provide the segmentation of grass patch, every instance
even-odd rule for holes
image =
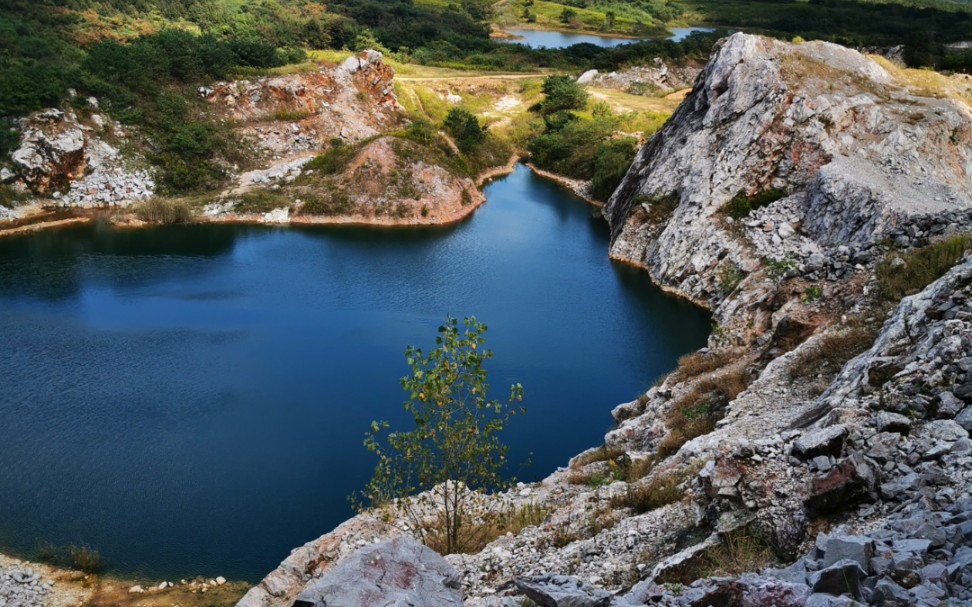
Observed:
[[[749,527],[722,534],[720,544],[711,548],[691,559],[681,567],[669,572],[655,582],[662,584],[690,584],[696,580],[709,577],[724,576],[738,576],[747,572],[759,571],[778,563],[778,559],[769,543],[759,534]]]
[[[740,220],[749,216],[751,212],[759,208],[764,207],[787,196],[786,190],[773,188],[771,189],[763,190],[752,195],[746,195],[742,190],[723,206],[722,210],[729,216],[736,220]]]
[[[540,525],[551,510],[547,508],[531,502],[518,507],[512,506],[501,512],[491,512],[476,516],[462,525],[460,532],[460,553],[471,554],[481,551],[484,547],[496,539],[508,533],[515,535],[527,527]],[[440,554],[446,553],[447,543],[442,531],[446,528],[444,522],[440,521],[426,529],[425,544]]]
[[[135,209],[136,216],[139,220],[150,223],[169,224],[188,223],[192,217],[191,211],[186,201],[154,198],[138,205]]]
[[[578,469],[593,463],[615,460],[626,453],[623,448],[615,447],[609,447],[606,445],[602,445],[596,449],[585,452],[575,457],[571,464],[571,469]]]
[[[656,456],[660,458],[668,457],[676,452],[689,440],[712,432],[717,422],[723,417],[726,407],[734,399],[749,385],[749,374],[744,370],[730,370],[697,381],[688,392],[679,397],[672,405],[665,419],[669,432],[660,442],[656,450]]]
[[[345,191],[331,185],[322,195],[312,194],[304,194],[302,197],[303,203],[299,212],[304,215],[321,215],[330,216],[351,214],[355,210],[355,205],[349,194]]]
[[[235,203],[234,210],[239,213],[266,213],[278,208],[290,206],[291,202],[289,198],[279,193],[264,189],[250,191],[243,194],[239,202]]]
[[[892,253],[875,269],[879,295],[883,300],[895,302],[906,296],[918,293],[961,261],[972,242],[968,236],[960,235],[944,239],[906,253]]]
[[[304,167],[304,171],[312,170],[325,175],[332,175],[340,172],[344,170],[362,147],[364,143],[371,141],[366,139],[366,142],[351,146],[341,145],[334,146],[310,161]]]
[[[673,380],[680,382],[718,369],[737,359],[741,354],[740,350],[727,349],[703,352],[698,351],[682,356],[678,362],[678,367],[673,374]]]
[[[789,372],[790,379],[820,377],[810,388],[810,396],[819,396],[848,361],[872,346],[880,328],[880,322],[870,324],[856,323],[832,333],[823,336],[816,344],[799,352],[793,362]]]
[[[68,568],[90,574],[96,574],[101,572],[103,568],[101,557],[98,551],[87,546],[74,544],[60,546],[52,544],[43,544],[37,548],[37,560],[54,566]]]
[[[612,498],[610,503],[613,508],[631,508],[636,513],[641,514],[681,500],[685,497],[685,492],[680,485],[688,478],[688,474],[658,474],[647,483],[634,487],[629,487],[625,494]]]

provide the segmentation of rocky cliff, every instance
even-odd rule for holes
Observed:
[[[644,267],[660,285],[712,308],[717,322],[708,348],[682,359],[679,368],[635,401],[614,409],[617,427],[605,436],[605,444],[582,454],[540,482],[484,499],[511,516],[540,511],[542,520],[498,537],[477,553],[445,557],[458,573],[466,605],[520,606],[523,595],[543,606],[592,605],[960,605],[972,599],[972,282],[968,234],[972,225],[972,115],[968,107],[969,80],[906,71],[827,43],[789,44],[739,33],[723,42],[670,122],[642,149],[624,181],[603,210],[612,228],[611,256]],[[246,607],[289,605],[306,586],[359,547],[415,531],[388,511],[364,514],[300,548],[239,603]]]

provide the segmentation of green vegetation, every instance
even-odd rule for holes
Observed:
[[[584,109],[588,100],[588,95],[582,86],[569,76],[563,75],[554,75],[546,78],[543,83],[542,91],[545,96],[543,101],[536,107],[542,115],[547,116],[559,112]]]
[[[571,110],[584,110],[589,102],[587,92],[570,77],[555,75],[545,78],[542,89],[545,97],[531,109],[540,113],[543,119],[544,130],[528,141],[526,146],[534,163],[541,168],[573,178],[591,180],[593,197],[605,200],[616,188],[629,168],[636,152],[637,141],[633,137],[617,135],[627,118],[615,115],[605,103],[596,103],[587,118]]]
[[[475,116],[463,108],[451,108],[443,123],[443,127],[455,140],[460,150],[467,153],[471,151],[486,139],[486,131]]]
[[[450,317],[439,329],[435,348],[426,355],[421,349],[409,346],[406,351],[406,360],[413,372],[400,381],[409,398],[403,405],[415,424],[411,430],[391,432],[382,442],[380,435],[390,424],[374,421],[364,443],[378,458],[374,475],[361,496],[369,505],[376,506],[425,492],[412,499],[401,499],[397,501],[419,530],[424,541],[433,543],[445,553],[461,552],[480,542],[488,530],[478,509],[475,490],[494,490],[510,486],[512,481],[504,478],[508,447],[500,441],[500,434],[512,415],[525,411],[515,404],[523,400],[523,390],[520,384],[511,385],[508,406],[488,397],[487,373],[482,364],[493,356],[484,346],[487,327],[473,317],[464,319],[461,326],[455,318]],[[421,511],[426,508],[435,509],[440,517],[429,527]]]
[[[747,195],[741,191],[723,206],[723,211],[732,218],[738,220],[748,217],[752,211],[770,204],[787,196],[787,194],[784,190],[772,188],[757,192],[752,195]]]
[[[897,302],[903,297],[915,294],[943,275],[960,261],[966,252],[972,245],[972,239],[964,235],[959,235],[940,240],[906,253],[891,253],[876,269],[879,296],[888,301]]]

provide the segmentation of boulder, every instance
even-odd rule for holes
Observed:
[[[864,499],[876,488],[877,483],[875,472],[862,456],[856,454],[840,461],[835,467],[825,474],[813,478],[810,484],[810,491],[805,503],[808,509],[817,513],[824,513],[846,508],[848,504]]]
[[[838,596],[846,594],[856,599],[860,599],[862,595],[861,579],[867,574],[856,561],[848,559],[840,561],[811,574],[809,578],[809,583],[814,592]]]
[[[85,151],[86,139],[84,131],[73,112],[66,113],[56,109],[51,109],[33,114],[26,119],[22,132],[19,148],[13,152],[12,159],[20,175],[31,188],[40,193],[46,193],[56,189],[65,187],[68,183],[83,176],[87,168],[87,161]]]
[[[395,605],[417,607],[461,607],[463,603],[459,590],[460,576],[452,566],[434,551],[410,538],[399,537],[360,549],[324,573],[322,577],[308,585],[293,603],[293,607],[368,607],[376,605]]]
[[[874,540],[861,536],[837,535],[828,538],[825,547],[825,553],[822,566],[827,567],[841,561],[851,560],[857,563],[866,571],[869,567],[870,560],[874,555]]]
[[[875,416],[875,422],[878,432],[892,432],[902,434],[909,434],[913,422],[907,417],[898,413],[882,411]]]
[[[540,607],[606,607],[611,603],[613,596],[608,592],[571,576],[559,575],[540,575],[542,576],[522,577],[514,578],[514,583],[519,590]]]
[[[823,455],[840,456],[844,441],[848,432],[846,427],[842,425],[837,425],[806,433],[794,442],[792,450],[793,455],[805,459],[810,459]]]

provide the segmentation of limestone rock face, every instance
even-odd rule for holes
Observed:
[[[45,193],[82,177],[85,173],[87,166],[85,151],[86,135],[75,114],[55,109],[36,113],[27,118],[23,127],[20,147],[12,153],[12,159],[20,174],[28,185],[36,191]]]
[[[964,102],[923,95],[885,66],[852,50],[825,42],[794,44],[738,33],[725,40],[700,75],[693,90],[666,125],[646,144],[603,211],[612,227],[612,256],[647,268],[658,283],[711,306],[727,294],[719,287],[717,268],[729,263],[748,273],[764,258],[791,258],[796,264],[821,263],[834,245],[864,248],[923,218],[954,213],[957,221],[967,222],[972,202],[972,114]],[[740,220],[730,220],[722,208],[737,195],[750,196],[771,191],[780,199]],[[651,211],[665,199],[677,203],[666,223],[651,221]]]
[[[242,125],[236,130],[239,136],[272,157],[288,158],[300,153],[323,149],[334,139],[355,142],[395,128],[401,119],[399,105],[394,93],[394,70],[384,63],[381,52],[368,50],[349,57],[339,66],[322,68],[315,72],[249,80],[218,82],[208,87],[200,87],[199,94],[209,102],[218,113]]]
[[[461,607],[463,603],[459,591],[459,575],[453,567],[435,552],[410,538],[399,537],[363,548],[343,560],[303,590],[294,603],[294,607],[328,607],[332,606],[353,607],[369,607],[375,605],[408,605],[412,607]]]

